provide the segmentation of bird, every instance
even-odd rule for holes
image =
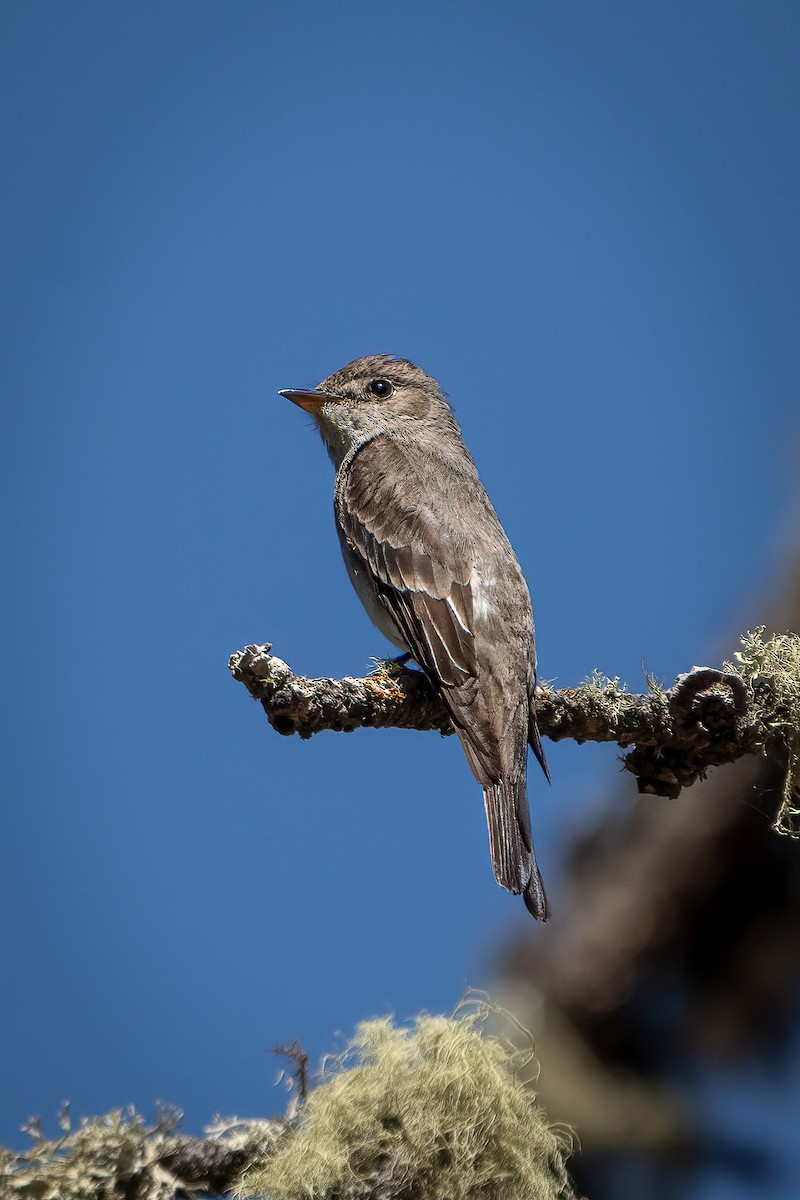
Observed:
[[[550,776],[538,729],[536,713],[537,666],[533,612],[528,588],[513,550],[483,486],[452,409],[438,382],[409,360],[385,353],[356,358],[313,388],[282,389],[279,393],[313,416],[335,468],[334,515],[344,561],[354,589],[375,626],[425,673],[445,706],[475,778],[483,789],[492,863],[497,883],[514,894],[521,894],[532,917],[546,922],[550,909],[534,851],[527,793],[527,749],[530,745],[549,782]]]

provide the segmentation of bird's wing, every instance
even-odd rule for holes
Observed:
[[[549,912],[533,850],[525,782],[525,741],[528,731],[528,695],[512,696],[497,665],[476,638],[473,541],[481,536],[481,525],[470,511],[481,486],[475,474],[473,492],[459,493],[460,509],[456,513],[440,463],[421,461],[422,449],[414,452],[389,438],[378,437],[363,446],[337,476],[335,507],[338,527],[346,553],[351,554],[404,639],[415,660],[431,678],[449,712],[474,775],[483,786],[494,871],[500,885],[522,894],[531,913],[546,920]],[[487,536],[505,538],[491,510],[492,527]]]
[[[481,783],[494,782],[501,774],[494,737],[481,716],[477,685],[479,673],[475,634],[470,560],[463,533],[451,524],[452,505],[442,493],[435,468],[420,481],[419,460],[390,438],[378,437],[363,446],[338,478],[335,501],[337,524],[346,548],[365,569],[377,596],[401,633],[414,658],[434,682],[454,722],[475,775]]]

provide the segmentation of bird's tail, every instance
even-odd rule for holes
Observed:
[[[498,884],[516,894],[523,894],[526,908],[537,920],[546,921],[551,914],[537,863],[532,841],[524,772],[520,777],[492,784],[484,788],[484,795],[493,867]]]

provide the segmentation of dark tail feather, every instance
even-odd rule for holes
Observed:
[[[532,868],[529,883],[524,893],[524,903],[530,914],[536,919],[545,922],[550,918],[551,912],[547,896],[534,854],[532,854]]]
[[[546,921],[550,914],[548,902],[536,861],[531,834],[524,773],[520,778],[500,782],[484,788],[484,793],[493,868],[498,884],[516,894],[522,893],[529,912],[537,919]]]

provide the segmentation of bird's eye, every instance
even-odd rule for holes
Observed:
[[[368,387],[369,392],[375,396],[382,399],[389,397],[393,392],[393,386],[389,380],[384,378],[379,378],[371,381]]]

